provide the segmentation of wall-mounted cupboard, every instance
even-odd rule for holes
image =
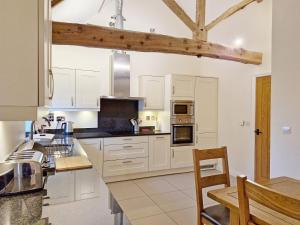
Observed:
[[[76,69],[62,68],[53,68],[54,86],[54,93],[51,108],[54,109],[79,110],[100,110],[100,96],[109,94],[103,91],[103,85],[101,79],[101,72],[97,71]]]
[[[145,98],[145,104],[144,109],[147,110],[163,110],[164,108],[165,84],[165,77],[161,76],[148,76],[144,75],[139,77],[139,96]]]
[[[11,121],[22,120],[34,120],[37,116],[37,107],[49,105],[53,91],[52,87],[51,66],[51,38],[52,34],[51,27],[51,0],[32,0],[28,1],[12,0],[2,0],[0,10],[1,19],[0,24],[1,31],[0,52],[1,57],[0,66],[0,121],[11,120]]]

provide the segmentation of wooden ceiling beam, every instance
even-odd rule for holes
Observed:
[[[206,6],[206,0],[196,0],[196,29],[194,32],[194,39],[200,40],[207,41],[207,32],[205,28],[205,24]]]
[[[206,26],[206,30],[208,31],[210,30],[218,24],[232,15],[241,10],[250,4],[256,1],[258,3],[262,2],[264,0],[244,0],[239,3],[233,6],[227,10],[221,15],[214,20]]]
[[[51,7],[53,7],[57,5],[63,1],[64,0],[51,0]]]
[[[223,46],[218,44],[210,43],[203,41],[184,38],[178,38],[170,36],[150,33],[129,31],[112,28],[97,26],[69,23],[57,22],[53,22],[53,44],[62,45],[70,45],[90,47],[111,49],[115,49],[133,51],[148,52],[169,53],[185,55],[200,56],[215,58],[257,65],[262,63],[262,54],[257,52],[253,52],[242,49],[236,49]]]
[[[191,30],[194,32],[196,29],[196,25],[195,23],[187,14],[178,4],[175,0],[162,0],[169,9]]]

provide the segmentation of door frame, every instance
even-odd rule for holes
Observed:
[[[267,72],[265,73],[261,73],[255,74],[252,78],[252,88],[251,107],[252,110],[251,115],[251,124],[250,128],[251,140],[250,146],[251,144],[251,149],[253,149],[252,159],[250,160],[251,164],[252,177],[254,181],[256,174],[256,137],[254,132],[256,128],[256,82],[257,78],[261,77],[270,76],[272,77],[272,73],[271,72]],[[270,158],[269,156],[270,164],[271,164],[271,144],[270,146]],[[271,102],[272,100],[272,94],[271,96]],[[270,178],[271,176],[271,171],[270,172]],[[270,116],[270,121],[271,119],[271,114]],[[271,169],[271,165],[270,165],[270,169]]]

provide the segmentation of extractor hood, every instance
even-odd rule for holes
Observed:
[[[143,101],[144,99],[145,98],[137,97],[130,97],[130,55],[123,53],[118,52],[114,52],[111,56],[110,60],[111,68],[110,73],[111,71],[111,96],[103,96],[100,98],[109,99],[117,99],[132,100],[136,100]]]
[[[114,50],[110,58],[110,62],[111,84],[111,96],[102,96],[101,98],[117,99],[136,100],[143,101],[145,98],[135,97],[130,97],[130,55],[129,55],[122,51],[118,51]],[[115,15],[111,16],[115,20],[113,24],[116,29],[124,29],[124,23],[125,19],[123,16],[123,0],[115,0]]]

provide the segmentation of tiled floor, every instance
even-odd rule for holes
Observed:
[[[101,192],[99,197],[80,201],[69,202],[65,204],[51,205],[43,208],[43,217],[50,217],[53,225],[114,225],[114,217],[108,208],[108,189],[109,189],[123,210],[125,215],[124,225],[196,225],[196,204],[194,178],[194,173],[184,173],[180,174],[163,176],[121,182],[111,183],[106,186],[102,180],[100,182]],[[209,206],[215,204],[212,200],[208,198],[206,194],[209,189],[206,189],[204,195],[204,205]],[[205,175],[216,173],[216,170],[202,173]]]
[[[128,220],[128,224],[137,225],[196,225],[196,201],[195,194],[194,173],[182,173],[184,174],[179,174],[140,179],[131,181],[119,182],[108,184],[108,189],[110,190],[124,212]],[[215,204],[215,202],[207,197],[207,191],[212,190],[212,188],[204,190],[204,203],[205,207]],[[217,173],[217,171],[207,171],[202,174],[203,176]],[[223,186],[215,187],[216,188],[220,188]]]

